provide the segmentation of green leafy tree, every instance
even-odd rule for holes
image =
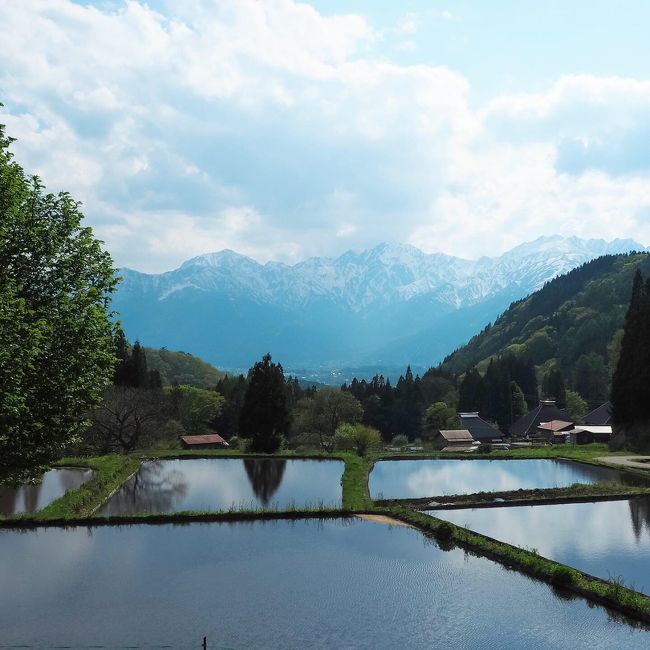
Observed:
[[[298,433],[314,433],[318,434],[321,448],[326,451],[333,452],[335,445],[335,435],[338,428],[344,423],[355,423],[362,419],[363,410],[360,402],[351,394],[332,387],[324,387],[317,391],[313,397],[303,398],[297,406],[295,428]]]
[[[336,432],[336,437],[341,447],[353,449],[360,456],[364,456],[369,450],[378,448],[382,444],[382,439],[378,430],[360,423],[354,424],[347,423],[340,426]],[[342,439],[348,442],[346,444],[341,444]]]
[[[190,435],[201,435],[208,432],[211,424],[220,414],[225,400],[221,394],[215,391],[202,389],[185,385],[172,387],[170,394],[170,399],[173,405],[175,419],[181,423],[185,432]]]
[[[117,281],[111,259],[93,236],[91,229],[82,225],[83,216],[77,204],[68,193],[48,194],[38,177],[27,177],[8,150],[12,141],[0,124],[0,482],[18,482],[36,474],[62,455],[66,447],[76,441],[85,427],[84,414],[100,400],[103,389],[111,382],[115,365],[114,332],[109,315],[109,300]]]
[[[251,451],[269,453],[277,451],[281,445],[283,437],[289,431],[290,419],[287,404],[287,397],[283,370],[281,365],[272,363],[271,355],[267,354],[249,370],[247,387],[244,397],[239,419],[239,433],[242,437],[249,438]]]
[[[455,410],[443,402],[435,402],[426,409],[422,421],[422,431],[424,436],[429,439],[433,439],[441,429],[444,430],[456,429],[460,428],[460,420]]]
[[[542,384],[542,390],[543,394],[546,399],[554,399],[557,405],[560,409],[564,409],[566,406],[566,387],[563,376],[560,370],[553,368],[544,377]]]
[[[587,404],[576,391],[566,390],[566,410],[573,422],[578,422],[582,420],[586,414],[588,406]]]

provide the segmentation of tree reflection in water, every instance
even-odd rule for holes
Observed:
[[[276,459],[255,459],[247,458],[243,460],[246,471],[255,495],[260,499],[263,505],[267,505],[281,484],[286,467],[286,460]]]
[[[630,499],[629,501],[631,524],[637,541],[640,540],[644,527],[650,536],[650,497],[642,497],[640,498]]]
[[[171,510],[174,503],[185,497],[188,488],[188,484],[182,471],[170,470],[160,460],[143,463],[137,474],[126,483],[113,497],[100,513],[104,515],[119,514],[124,515],[145,512],[167,512]]]

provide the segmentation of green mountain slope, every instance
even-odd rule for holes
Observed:
[[[210,364],[197,357],[185,352],[173,352],[166,349],[145,348],[147,363],[149,370],[158,370],[164,385],[179,384],[184,384],[206,389],[214,387],[220,379],[226,376],[225,372],[219,370]]]
[[[617,358],[624,319],[630,299],[633,275],[638,267],[645,276],[650,272],[650,255],[642,252],[623,255],[610,255],[601,257],[547,283],[543,288],[524,299],[513,303],[495,322],[445,359],[442,365],[443,370],[461,373],[474,366],[484,370],[491,357],[508,352],[528,355],[538,368],[540,376],[554,366],[561,370],[569,385],[576,389],[590,402],[606,397],[612,370]],[[588,386],[589,382],[599,382],[599,387]]]

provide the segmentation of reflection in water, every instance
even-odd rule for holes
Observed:
[[[277,491],[282,481],[286,466],[286,460],[278,459],[256,459],[246,458],[243,462],[249,479],[254,492],[264,505],[268,505],[271,498]]]
[[[599,648],[647,648],[649,633],[611,620],[603,609],[589,605],[581,598],[569,602],[559,599],[551,588],[483,558],[470,556],[455,548],[445,553],[426,543],[418,531],[357,520],[302,521],[243,524],[207,524],[97,527],[90,538],[85,528],[31,530],[23,534],[0,530],[0,611],[2,615],[1,643],[9,646],[126,647],[188,647],[188,640],[206,635],[212,647],[263,648],[443,648],[451,650],[489,648],[501,650]]]
[[[340,482],[344,464],[340,461],[205,458],[152,461],[143,463],[138,474],[123,485],[98,514],[110,516],[149,512],[210,511],[275,506],[282,508],[292,504],[307,506],[322,503],[334,507],[342,502]]]
[[[151,461],[143,464],[138,472],[123,485],[110,501],[110,507],[107,512],[105,507],[99,514],[109,515],[118,513],[123,514],[133,514],[141,512],[163,512],[171,510],[173,506],[185,497],[188,487],[188,482],[183,472],[174,469],[169,470],[163,461]]]
[[[79,468],[56,468],[45,473],[39,483],[25,485],[15,488],[0,485],[0,514],[8,515],[34,512],[45,507],[62,496],[67,492],[78,488],[91,478],[94,473],[93,471]]]
[[[370,474],[369,487],[372,498],[411,498],[473,493],[484,491],[508,491],[520,489],[563,487],[576,483],[619,482],[628,483],[627,475],[617,470],[557,459],[536,459],[496,460],[476,459],[461,460],[443,459],[378,461]]]
[[[650,497],[643,497],[626,500],[602,502],[506,507],[467,510],[431,511],[434,516],[517,546],[537,549],[541,555],[605,579],[619,577],[629,586],[650,595]]]
[[[631,523],[636,539],[640,541],[644,526],[649,537],[650,537],[650,498],[640,498],[636,499],[631,499],[629,503]]]

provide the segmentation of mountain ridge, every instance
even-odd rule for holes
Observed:
[[[635,241],[568,238],[554,235],[523,243],[499,256],[469,260],[440,253],[426,253],[408,244],[381,244],[362,252],[348,251],[337,257],[313,257],[291,265],[275,262],[261,263],[228,249],[191,258],[176,269],[160,274],[144,274],[131,269],[122,269],[123,280],[114,302],[129,338],[145,340],[150,345],[184,348],[222,367],[245,368],[268,351],[289,366],[302,365],[435,364],[503,311],[513,301],[531,293],[553,278],[601,255],[647,249]],[[174,331],[166,328],[161,320],[169,322]]]

